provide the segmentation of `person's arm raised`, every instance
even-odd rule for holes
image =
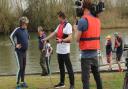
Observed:
[[[43,39],[44,41],[48,40],[56,35],[56,32],[52,32],[50,35]]]

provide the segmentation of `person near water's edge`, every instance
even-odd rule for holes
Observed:
[[[42,41],[46,36],[45,32],[44,32],[42,27],[40,25],[38,28],[38,40],[39,44],[40,56],[40,65],[42,69],[41,77],[42,76],[46,76],[48,74],[47,71],[46,65],[45,54],[45,43],[46,42]]]
[[[111,71],[112,69],[112,43],[111,36],[109,34],[106,38],[106,42],[105,45],[106,49],[106,53],[107,63],[109,63],[109,69],[107,70]]]
[[[20,27],[17,28],[11,33],[10,38],[12,43],[15,48],[15,54],[18,67],[17,80],[17,87],[15,88],[19,89],[19,87],[27,88],[28,87],[26,83],[25,82],[24,77],[25,79],[25,74],[26,62],[26,58],[28,46],[29,34],[28,36],[27,26],[29,22],[28,18],[26,17],[21,17],[19,20]]]
[[[78,30],[74,30],[76,31],[76,39],[79,44],[79,47],[81,51],[81,63],[82,77],[83,89],[90,89],[89,86],[90,72],[90,68],[92,72],[95,80],[96,81],[97,89],[103,89],[102,85],[102,81],[100,75],[100,73],[98,67],[98,57],[97,57],[98,55],[97,50],[101,49],[100,48],[100,28],[101,30],[100,24],[101,26],[100,21],[98,17],[91,16],[93,15],[90,12],[91,4],[92,6],[91,0],[85,0],[87,1],[83,2],[83,14],[82,18],[78,21]]]
[[[48,39],[45,44],[45,58],[46,62],[47,72],[50,76],[51,73],[50,66],[51,56],[53,52],[53,49]]]
[[[61,11],[59,12],[58,13],[58,18],[60,22],[60,23],[55,31],[49,35],[49,36],[44,39],[45,40],[47,40],[51,38],[56,35],[57,47],[56,51],[57,53],[58,60],[60,72],[60,82],[56,85],[53,87],[58,88],[65,87],[65,66],[66,66],[69,77],[70,83],[70,88],[68,89],[74,89],[74,74],[72,66],[70,59],[70,44],[72,37],[72,25],[68,22],[66,21],[66,17],[64,13]]]
[[[121,63],[120,63],[123,52],[123,41],[121,36],[118,36],[120,35],[116,32],[114,33],[115,39],[115,45],[114,49],[116,52],[116,60],[119,67],[119,72],[122,72],[123,70],[121,67]]]

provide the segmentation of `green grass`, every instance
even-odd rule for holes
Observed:
[[[53,75],[52,78],[52,82],[53,84],[50,83],[50,81],[49,77],[42,77],[38,75],[28,75],[30,76],[26,76],[26,80],[29,86],[29,88],[27,89],[53,89],[52,86],[53,85],[57,83],[58,83],[59,79],[59,75]],[[103,84],[104,89],[122,89],[124,76],[124,73],[102,73],[101,76],[102,76]],[[0,77],[0,89],[15,89],[16,84],[15,83],[15,77],[13,76],[10,76],[6,77]],[[80,74],[75,74],[75,89],[82,89],[81,77]],[[89,89],[96,89],[95,82],[92,75],[91,74],[90,82],[90,86],[91,88]],[[68,76],[66,76],[66,88],[63,89],[68,89],[69,87]]]

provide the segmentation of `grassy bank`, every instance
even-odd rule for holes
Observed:
[[[26,76],[27,84],[28,82],[29,88],[27,89],[53,89],[52,86],[53,85],[57,83],[58,83],[59,79],[58,76],[60,75],[53,75],[52,78],[52,83],[51,85],[49,77],[42,77],[38,75],[29,75],[31,76]],[[124,76],[124,73],[102,73],[101,76],[102,76],[104,89],[122,89]],[[0,89],[15,89],[15,77],[13,76],[10,76],[6,77],[0,77]],[[82,89],[81,77],[80,74],[76,74],[75,76],[76,80],[75,78],[76,82],[76,86],[75,84],[76,89]],[[96,89],[95,83],[93,78],[91,74],[90,84],[91,88],[89,89]],[[63,89],[68,89],[69,86],[68,82],[69,84],[68,80],[68,76],[66,76],[66,88]]]

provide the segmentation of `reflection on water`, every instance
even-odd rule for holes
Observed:
[[[13,47],[11,47],[11,44],[8,36],[6,36],[0,35],[0,75],[9,74],[15,74],[16,72],[17,67],[16,65],[16,61],[14,53]],[[39,61],[40,53],[38,49],[38,42],[37,35],[34,33],[32,33],[30,34],[31,38],[29,43],[29,47],[27,61],[27,67],[26,72],[29,73],[40,73],[41,71],[40,64],[39,66]],[[78,45],[74,40],[71,45],[71,59],[73,66],[74,70],[76,71],[80,70],[80,65],[79,52]],[[105,29],[107,30],[102,30],[101,43],[102,54],[105,55],[105,50],[104,46],[105,42],[105,38],[108,34],[113,35],[113,34],[115,31],[119,32],[124,36],[128,35],[128,30],[126,29],[107,29],[109,30]],[[58,71],[58,67],[56,55],[55,51],[56,49],[56,45],[55,40],[51,40],[52,45],[54,49],[54,54],[52,55],[51,66],[52,72]]]

